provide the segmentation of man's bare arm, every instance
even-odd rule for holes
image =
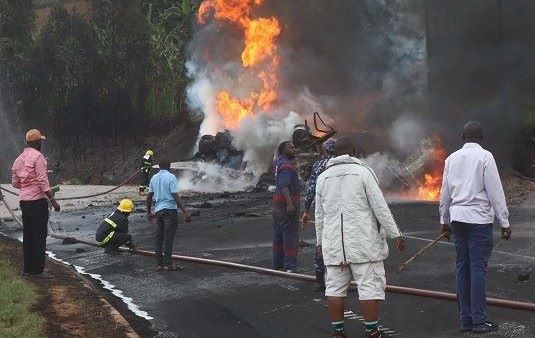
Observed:
[[[184,206],[184,204],[181,199],[178,193],[172,193],[172,195],[177,205],[181,210],[185,217],[186,221],[187,221],[191,220],[191,216],[188,212]]]

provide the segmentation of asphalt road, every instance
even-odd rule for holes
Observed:
[[[135,318],[118,299],[114,302],[134,323],[143,336],[176,337],[329,337],[330,324],[323,295],[313,291],[312,283],[278,278],[224,268],[192,264],[181,264],[185,270],[178,272],[155,272],[155,259],[127,254],[109,257],[99,249],[78,244],[67,245],[49,237],[48,248],[60,258],[83,268],[90,273],[97,274],[120,290],[153,319],[148,321]],[[224,260],[266,267],[271,266],[271,220],[269,195],[262,193],[228,195],[204,195],[187,199],[188,205],[201,213],[189,224],[181,223],[175,241],[175,253]],[[407,251],[401,255],[393,251],[387,263],[388,284],[450,292],[454,292],[454,249],[451,244],[441,243],[411,265],[401,274],[396,273],[398,265],[437,235],[437,206],[429,203],[404,203],[392,205],[393,214],[407,236]],[[518,282],[519,273],[531,273],[535,265],[533,221],[535,214],[535,208],[511,208],[511,221],[514,227],[513,240],[500,246],[492,254],[488,276],[488,296],[535,302],[535,275],[526,282]],[[455,302],[388,293],[381,310],[381,323],[394,337],[470,337],[474,334],[463,334],[458,331],[457,306]],[[59,234],[90,240],[102,218],[112,211],[112,207],[90,206],[83,209],[64,212],[52,218]],[[489,335],[493,337],[535,337],[535,313],[493,307],[489,307],[489,319],[500,325],[500,330]],[[144,218],[143,209],[131,215],[131,231],[139,248],[152,249],[153,228]],[[350,337],[362,336],[363,329],[355,290],[349,294],[346,309],[346,327]],[[311,246],[301,248],[299,255],[300,266],[308,273],[313,274],[312,258],[314,250]],[[0,230],[15,237],[21,236],[12,221]],[[310,228],[303,231],[302,239],[314,244],[314,230]]]

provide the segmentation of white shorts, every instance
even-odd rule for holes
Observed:
[[[337,265],[339,266],[326,265],[326,280],[325,278],[326,287],[325,295],[332,297],[346,297],[348,288],[350,287],[352,276],[357,284],[359,297],[359,300],[385,300],[385,294],[386,282],[384,265],[382,261],[376,262],[357,264],[352,264],[345,266]]]

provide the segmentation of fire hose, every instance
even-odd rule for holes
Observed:
[[[19,226],[23,227],[23,223],[20,220],[15,214],[13,210],[5,200],[3,197],[1,199],[4,205],[8,211],[9,213],[17,224],[19,224]]]
[[[305,281],[315,281],[315,276],[293,273],[254,266],[218,260],[172,254],[172,258],[175,260],[190,263],[223,267],[269,275],[279,277]],[[457,294],[451,293],[421,289],[391,285],[387,285],[386,290],[387,292],[452,301],[457,301]],[[487,298],[486,303],[491,306],[531,311],[535,311],[535,303],[524,302],[495,298]],[[82,240],[70,237],[58,235],[50,235],[54,238],[63,240],[69,238],[73,243],[75,242],[91,246],[100,247],[97,243]],[[131,249],[119,248],[123,251],[144,256],[149,256],[154,257],[155,253],[151,251],[138,249]],[[356,282],[352,281],[352,285],[356,286]]]
[[[309,275],[292,273],[260,267],[225,261],[172,254],[174,260],[204,265],[217,266],[263,274],[305,281],[315,281],[315,277]],[[386,285],[386,291],[388,292],[429,298],[453,301],[457,301],[457,296],[453,293],[444,292],[414,288],[391,285]],[[486,301],[488,305],[492,306],[522,310],[535,311],[535,303],[517,301],[495,298],[487,298]],[[74,243],[79,243],[91,246],[100,247],[97,243],[82,240],[70,237],[52,234],[51,237],[64,240],[68,238]],[[119,248],[121,250],[144,256],[155,256],[155,253],[147,250]],[[22,222],[18,219],[6,201],[2,198],[4,204],[16,222],[21,226],[23,226]],[[126,184],[138,171],[127,180],[122,185]],[[356,286],[356,281],[350,284]],[[115,187],[112,191],[119,187]]]
[[[130,182],[139,172],[141,170],[136,170],[130,177],[118,185],[108,190],[99,193],[88,195],[69,197],[56,198],[56,201],[64,201],[69,200],[84,199],[89,198],[96,197],[110,193],[116,190]],[[5,188],[1,187],[0,188],[0,189],[10,194],[17,196],[20,196],[17,193]]]
[[[139,172],[140,170],[138,169],[127,179],[118,185],[106,191],[94,194],[81,196],[74,197],[70,197],[56,198],[57,201],[63,201],[70,200],[83,199],[95,197],[107,194],[112,192],[116,190],[130,182]]]

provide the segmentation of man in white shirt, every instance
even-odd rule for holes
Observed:
[[[465,124],[463,133],[464,147],[450,155],[445,162],[439,209],[443,232],[453,233],[457,256],[456,261],[456,283],[461,325],[461,330],[482,333],[498,330],[496,326],[487,321],[485,282],[487,266],[493,246],[492,231],[492,225],[496,217],[502,226],[501,233],[504,240],[510,239],[511,231],[508,219],[509,215],[504,194],[497,167],[493,155],[488,151],[483,149],[480,144],[483,139],[483,127],[477,122],[473,121]]]

